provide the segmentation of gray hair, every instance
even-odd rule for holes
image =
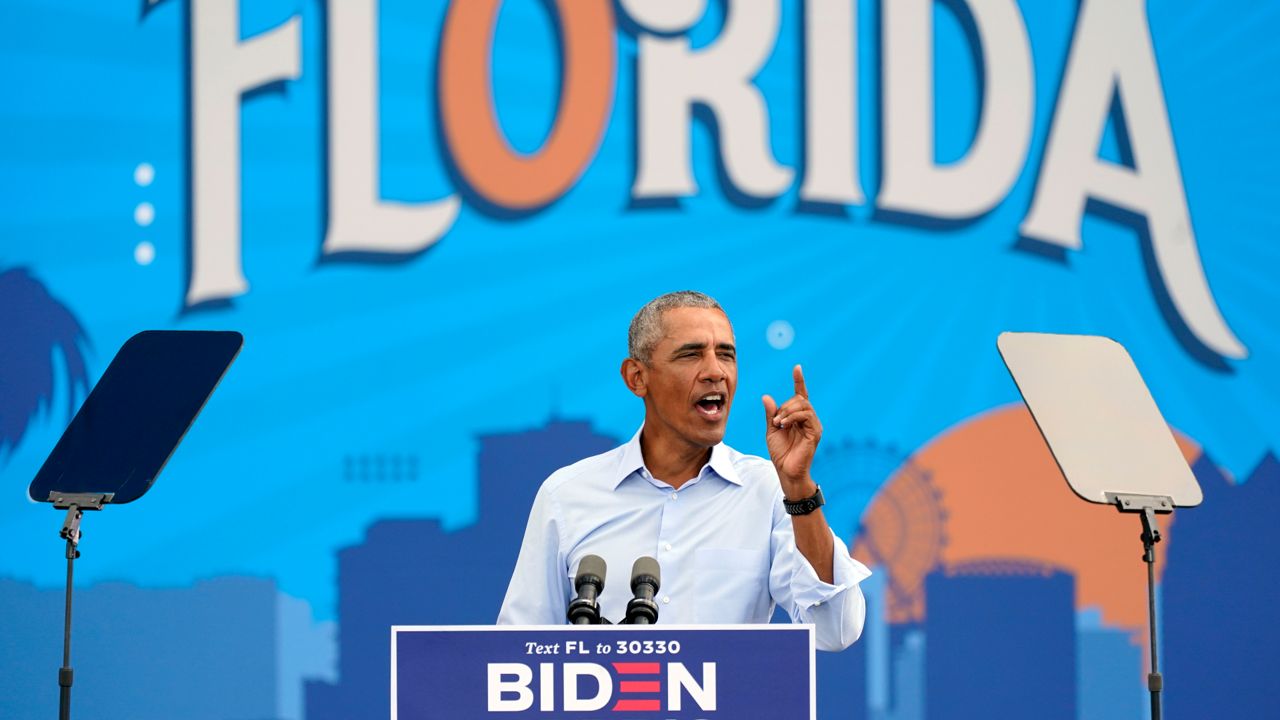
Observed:
[[[724,312],[719,303],[708,295],[697,291],[685,290],[665,294],[651,300],[636,313],[631,322],[628,335],[628,351],[631,358],[645,364],[651,361],[653,349],[661,339],[664,331],[663,315],[668,310],[687,307],[715,309]]]

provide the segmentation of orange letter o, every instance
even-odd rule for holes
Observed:
[[[518,154],[506,141],[493,107],[491,73],[493,35],[501,0],[455,0],[448,11],[441,43],[439,97],[443,131],[457,169],[470,186],[490,202],[507,208],[523,210],[538,208],[555,200],[570,188],[585,169],[598,148],[609,116],[615,81],[615,54],[613,14],[609,0],[555,0],[563,40],[562,87],[554,125],[540,151],[530,155]]]

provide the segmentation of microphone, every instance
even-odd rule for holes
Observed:
[[[635,597],[627,604],[625,624],[647,625],[656,623],[658,616],[658,607],[653,599],[660,587],[660,568],[656,559],[646,556],[637,559],[633,565],[630,584]]]
[[[584,556],[579,564],[574,584],[578,596],[568,604],[567,619],[573,625],[601,624],[600,612],[597,599],[604,589],[606,566],[605,560],[596,554]]]

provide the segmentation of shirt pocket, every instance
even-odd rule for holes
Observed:
[[[768,557],[762,553],[745,549],[708,547],[695,549],[693,567],[695,575],[695,619],[697,623],[718,624],[767,622],[769,618]]]

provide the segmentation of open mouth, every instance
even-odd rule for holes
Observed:
[[[717,420],[724,417],[725,399],[725,395],[721,393],[711,393],[703,396],[695,402],[695,406],[700,415],[711,420]]]

